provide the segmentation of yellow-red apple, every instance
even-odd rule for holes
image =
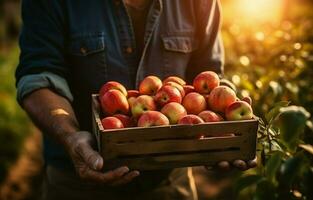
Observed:
[[[106,115],[123,114],[127,114],[129,110],[129,105],[126,96],[119,90],[118,90],[113,89],[108,91],[101,97],[100,98],[101,106],[103,111]]]
[[[180,103],[182,102],[182,98],[180,93],[178,89],[172,86],[168,85],[164,85],[156,94],[154,98],[155,102],[161,107],[162,107],[166,104],[171,102],[175,102]]]
[[[138,90],[128,90],[127,93],[127,98],[134,97],[138,97],[140,94]]]
[[[130,107],[131,110],[133,104],[137,97],[131,97],[127,99],[128,103]]]
[[[171,125],[172,124],[177,124],[177,123],[179,120],[180,119],[186,115],[187,115],[187,112],[185,108],[180,104],[176,102],[172,102],[167,104],[161,109],[161,113],[163,113],[169,120]]]
[[[137,118],[141,116],[144,112],[151,111],[152,111],[156,110],[156,106],[154,101],[152,97],[147,95],[142,95],[138,97],[137,97],[132,104],[131,109],[131,110],[133,117]]]
[[[226,86],[219,86],[215,88],[211,91],[211,92],[208,99],[208,103],[211,109],[216,112],[225,112],[225,109],[231,104],[236,101],[236,95],[234,91],[228,87]]]
[[[226,118],[226,119],[231,121],[234,120],[245,120],[252,119],[253,117],[253,112],[251,106],[247,102],[243,101],[236,101],[227,107],[225,112]]]
[[[218,114],[214,112],[209,110],[205,110],[198,114],[198,116],[204,120],[204,122],[216,122],[225,120],[223,118],[223,117]]]
[[[245,96],[247,97],[242,98],[242,101],[244,101],[248,103],[250,105],[252,105],[252,100],[250,96]]]
[[[170,81],[163,84],[164,85],[169,85],[174,87],[178,89],[180,93],[182,98],[185,96],[185,92],[183,86],[182,86],[179,84],[175,82]]]
[[[115,117],[119,119],[122,123],[125,128],[127,127],[131,127],[135,126],[135,125],[132,119],[130,119],[132,118],[128,116],[123,114],[116,114],[112,116]]]
[[[167,117],[163,114],[161,112],[155,111],[148,111],[144,113],[143,113],[139,119],[138,122],[138,127],[143,127],[160,126],[169,125],[169,121]]]
[[[197,124],[204,123],[204,122],[199,116],[191,114],[189,114],[185,116],[178,121],[178,124],[184,124],[188,125]]]
[[[193,114],[197,115],[201,112],[207,109],[207,104],[205,99],[201,94],[194,92],[190,92],[192,93],[187,94],[184,98],[182,102],[182,104],[185,108],[186,109],[188,114]]]
[[[125,87],[121,84],[118,82],[114,81],[110,81],[106,83],[101,87],[101,88],[99,92],[99,97],[101,97],[108,91],[114,89],[118,90],[125,96],[127,96],[127,91]]]
[[[162,87],[162,82],[158,77],[154,76],[147,76],[147,77],[143,79],[139,86],[139,93],[143,95],[155,95],[158,90]]]
[[[107,118],[103,118],[101,121],[102,125],[104,129],[117,129],[124,128],[123,124],[122,123],[118,118],[114,117],[105,117]]]
[[[171,76],[167,77],[167,78],[163,80],[163,84],[167,83],[168,82],[175,82],[183,86],[184,85],[187,83],[181,78],[176,76]]]
[[[195,90],[193,86],[191,85],[185,85],[183,86],[185,93],[186,96],[188,93],[195,92]]]
[[[218,76],[215,72],[211,71],[204,71],[196,76],[193,81],[193,85],[195,89],[196,92],[203,94],[209,94],[215,87],[219,86],[220,80]]]

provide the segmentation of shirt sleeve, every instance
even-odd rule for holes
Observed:
[[[65,54],[65,20],[62,3],[64,1],[56,0],[22,0],[22,16],[23,24],[19,42],[21,50],[19,64],[15,72],[18,102],[21,103],[22,99],[28,94],[40,88],[50,88],[54,91],[70,100],[73,100],[66,78],[69,71],[65,64],[64,56]]]
[[[223,67],[224,63],[224,49],[222,41],[220,32],[221,16],[221,11],[220,4],[219,0],[201,0],[195,4],[197,10],[196,17],[198,22],[198,26],[196,36],[198,43],[198,47],[193,53],[187,68],[186,74],[187,80],[192,80],[196,75],[202,71],[210,70],[217,72],[222,78],[224,71]]]
[[[26,75],[21,78],[17,84],[17,99],[20,104],[22,103],[23,98],[34,91],[35,91],[42,88],[49,88],[56,92],[58,94],[66,98],[71,102],[73,101],[73,97],[67,83],[65,79],[53,73],[49,72],[43,72],[39,74],[34,74]]]

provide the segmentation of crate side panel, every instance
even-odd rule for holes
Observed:
[[[158,153],[182,152],[193,151],[210,150],[212,149],[219,150],[217,149],[235,148],[240,148],[244,143],[245,145],[246,139],[242,136],[232,136],[228,137],[215,137],[203,139],[183,140],[168,140],[160,141],[140,142],[117,144],[111,145],[110,147],[116,156],[121,155],[138,155]]]

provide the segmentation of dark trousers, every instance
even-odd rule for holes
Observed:
[[[173,170],[167,180],[165,180],[156,187],[148,191],[125,192],[122,187],[111,187],[87,182],[80,180],[78,176],[74,173],[65,172],[57,169],[51,166],[47,166],[43,184],[42,195],[42,200],[114,200],[197,200],[197,194],[191,168],[182,168]]]

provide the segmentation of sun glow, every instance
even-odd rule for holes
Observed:
[[[236,17],[239,21],[252,23],[261,22],[275,22],[280,20],[282,14],[283,8],[283,0],[234,0],[227,6],[225,10],[226,14],[227,15],[232,18]]]

